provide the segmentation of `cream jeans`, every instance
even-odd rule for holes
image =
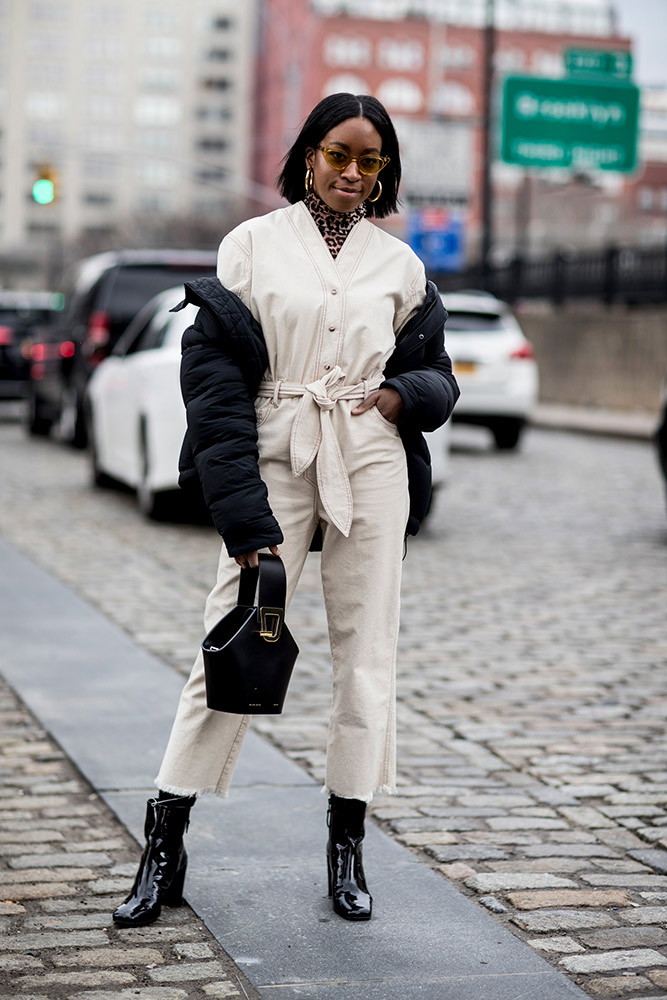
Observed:
[[[396,429],[374,408],[356,418],[349,415],[354,402],[336,405],[335,425],[350,484],[353,516],[348,538],[329,522],[319,495],[314,465],[295,478],[284,447],[269,447],[268,452],[278,457],[260,460],[261,475],[269,490],[269,501],[285,537],[280,548],[288,580],[287,606],[298,582],[315,528],[323,524],[322,579],[333,665],[333,696],[327,743],[326,789],[338,796],[370,801],[375,790],[395,791],[395,663],[398,632],[402,549],[408,510],[407,476],[404,450]],[[206,707],[203,659],[200,651],[183,691],[163,762],[155,784],[164,791],[188,796],[210,792],[226,796],[250,717],[212,711]],[[216,585],[207,599],[204,618],[207,631],[236,604],[239,568],[222,548]],[[274,437],[277,445],[288,429],[292,406],[281,406],[260,419],[260,454],[268,454],[261,442]]]

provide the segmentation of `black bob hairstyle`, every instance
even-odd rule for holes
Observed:
[[[390,163],[381,171],[382,194],[376,202],[365,201],[368,217],[383,218],[397,211],[398,191],[401,175],[401,167],[398,141],[394,127],[384,106],[374,97],[367,95],[353,95],[349,93],[337,93],[327,97],[318,103],[308,116],[291,148],[283,160],[283,166],[277,182],[279,192],[292,204],[305,199],[306,152],[308,148],[316,148],[330,130],[345,120],[362,117],[370,121],[380,134],[382,142],[381,153],[390,157]]]

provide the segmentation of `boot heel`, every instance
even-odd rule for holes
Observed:
[[[167,890],[161,901],[164,905],[171,907],[177,907],[183,904],[183,891],[186,872],[186,866],[184,866],[175,873],[168,890]]]

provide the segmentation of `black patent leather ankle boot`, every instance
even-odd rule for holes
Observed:
[[[334,911],[344,919],[358,921],[371,919],[372,899],[367,889],[362,860],[362,848],[366,802],[354,799],[347,799],[330,795],[328,816],[329,836],[327,855],[329,894],[332,898]]]
[[[187,864],[187,856],[183,843],[183,837],[189,823],[189,812],[196,799],[185,797],[167,797],[161,792],[160,799],[148,799],[145,826],[146,844],[133,887],[128,897],[113,913],[113,921],[120,926],[142,926],[153,922],[159,917],[162,905],[171,906],[180,906]]]

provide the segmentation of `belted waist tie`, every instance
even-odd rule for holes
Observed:
[[[353,516],[352,494],[346,468],[331,418],[331,412],[339,400],[362,400],[379,387],[384,377],[380,374],[352,385],[345,384],[346,375],[338,365],[325,376],[308,384],[298,384],[280,380],[275,382],[261,381],[257,396],[272,399],[275,407],[281,398],[301,398],[290,436],[290,460],[293,477],[301,475],[315,461],[317,484],[323,506],[332,524],[347,537],[351,528]]]

